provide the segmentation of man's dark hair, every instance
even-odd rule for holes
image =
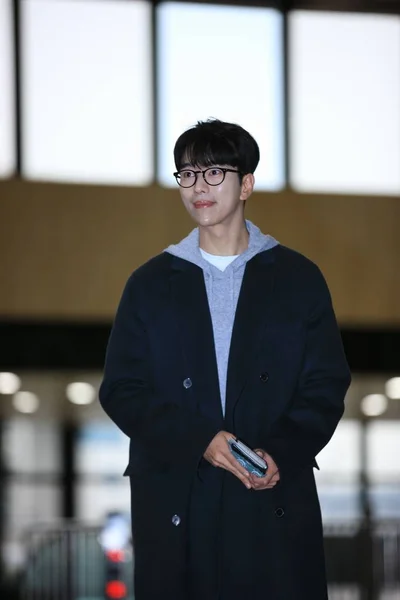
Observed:
[[[239,125],[221,121],[217,119],[210,119],[206,121],[198,121],[195,126],[185,131],[177,140],[174,149],[174,159],[177,170],[181,169],[186,162],[194,166],[228,165],[237,168],[241,174],[254,173],[260,157],[258,144],[252,136],[243,128]]]

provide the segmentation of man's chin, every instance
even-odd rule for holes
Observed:
[[[216,225],[219,223],[217,219],[213,219],[209,218],[210,219],[205,219],[197,218],[193,217],[193,219],[198,226],[204,228],[211,227]]]

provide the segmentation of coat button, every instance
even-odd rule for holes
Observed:
[[[190,378],[186,378],[183,382],[183,385],[185,389],[188,389],[192,387],[192,382]]]
[[[174,526],[179,526],[179,525],[181,521],[180,517],[179,516],[175,514],[172,518],[172,522]]]
[[[275,511],[275,515],[280,518],[281,517],[283,517],[285,513],[284,509],[280,507],[278,507]]]
[[[260,380],[263,382],[267,382],[269,378],[269,377],[268,373],[264,372],[263,371],[260,375]]]

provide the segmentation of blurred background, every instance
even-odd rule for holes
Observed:
[[[318,262],[329,284],[353,377],[345,415],[332,441],[317,458],[321,468],[316,474],[324,521],[330,600],[400,600],[400,0],[287,0],[280,2],[157,2],[133,0],[0,0],[0,575],[2,600],[95,600],[111,598],[131,598],[132,547],[129,538],[129,487],[122,475],[127,462],[128,441],[101,411],[97,399],[108,335],[123,286],[134,268],[186,235],[193,226],[181,205],[173,178],[172,150],[177,135],[200,119],[214,117],[239,123],[253,134],[260,144],[261,160],[256,173],[256,190],[246,209],[248,217],[266,232]]]

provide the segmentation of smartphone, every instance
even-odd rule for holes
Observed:
[[[228,442],[231,452],[241,465],[248,471],[258,477],[262,477],[266,474],[268,467],[267,463],[261,457],[245,444],[236,438],[230,438]]]

